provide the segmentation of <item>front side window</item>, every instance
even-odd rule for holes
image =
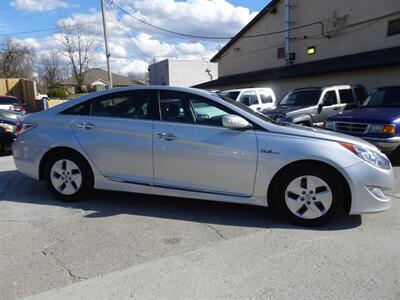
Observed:
[[[335,91],[329,91],[327,92],[326,92],[323,98],[323,104],[326,106],[334,105],[338,103],[337,96]]]
[[[346,103],[344,104],[350,103],[354,103],[354,97],[352,92],[351,89],[342,89],[340,90],[339,91],[340,99],[341,103]]]
[[[160,101],[161,117],[163,121],[183,123],[193,123],[212,126],[223,126],[222,121],[223,116],[229,114],[228,109],[223,108],[222,106],[216,105],[209,100],[197,95],[187,93],[166,91],[160,91]]]
[[[363,106],[370,107],[400,107],[400,85],[399,87],[395,87],[379,88],[373,91],[370,96],[366,99],[363,105]]]
[[[319,90],[311,90],[295,91],[291,92],[284,97],[279,103],[279,106],[306,106],[317,105],[321,95],[321,90],[317,89]]]
[[[248,106],[254,105],[258,105],[259,104],[258,101],[257,93],[254,91],[247,91],[249,92],[245,92],[240,96],[239,101],[240,102]]]

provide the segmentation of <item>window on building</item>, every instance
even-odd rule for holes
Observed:
[[[285,58],[285,48],[283,47],[281,47],[277,49],[277,57],[278,59],[282,59]]]
[[[400,18],[396,18],[398,19],[389,20],[388,23],[388,30],[387,34],[388,36],[392,36],[398,34],[400,34]]]
[[[343,89],[339,90],[340,99],[341,103],[354,103],[354,97],[352,92],[351,89]]]

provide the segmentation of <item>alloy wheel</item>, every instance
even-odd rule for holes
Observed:
[[[298,177],[291,181],[287,187],[285,193],[285,201],[287,206],[291,212],[298,217],[305,219],[316,219],[324,215],[328,211],[332,204],[333,198],[332,192],[328,184],[320,178],[315,176],[308,175],[304,176]]]
[[[66,159],[62,159],[55,162],[51,169],[50,177],[53,187],[60,193],[64,195],[71,195],[76,193],[80,188],[82,184],[82,175],[81,171],[77,165],[73,161]]]

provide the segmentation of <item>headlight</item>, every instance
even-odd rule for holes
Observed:
[[[379,168],[387,170],[391,169],[391,164],[386,155],[378,151],[373,150],[369,148],[363,147],[363,146],[346,143],[340,143],[342,146],[349,150],[362,159],[367,162]]]
[[[334,122],[330,121],[326,121],[328,122],[325,122],[325,127],[326,129],[330,129],[333,130],[334,128]]]
[[[370,125],[369,129],[369,133],[394,134],[396,133],[396,127],[393,125],[376,125],[372,124],[374,125]]]

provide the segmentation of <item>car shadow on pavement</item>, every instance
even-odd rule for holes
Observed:
[[[91,197],[82,201],[71,203],[64,202],[57,200],[48,192],[44,182],[39,182],[24,176],[16,171],[4,171],[0,174],[0,201],[10,201],[14,202],[56,206],[68,208],[81,209],[85,211],[84,218],[103,218],[122,214],[129,215],[144,216],[210,224],[214,224],[244,227],[269,228],[282,228],[305,229],[305,228],[290,224],[285,220],[279,217],[272,209],[248,205],[244,205],[198,200],[120,192],[100,191],[95,191]],[[357,227],[362,224],[361,216],[348,216],[343,213],[327,225],[316,228],[307,228],[311,230],[342,230]],[[8,183],[1,183],[5,179]]]

